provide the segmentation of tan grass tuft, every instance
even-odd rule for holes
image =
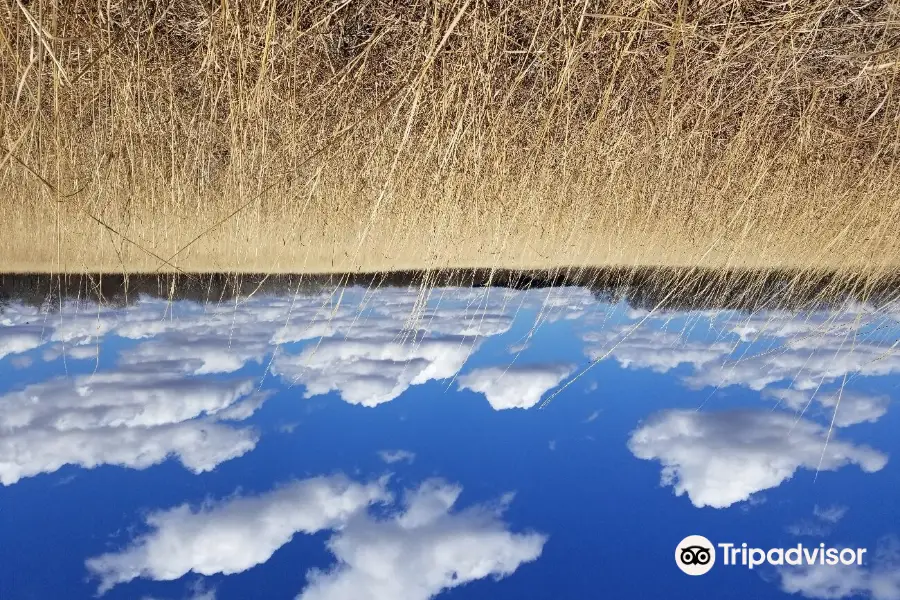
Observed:
[[[0,226],[0,271],[375,271],[407,268],[647,265],[891,271],[900,264],[900,179],[896,174],[900,131],[900,7],[888,1],[708,2],[483,0],[378,1],[196,0],[8,0],[0,6],[0,187],[5,209]]]

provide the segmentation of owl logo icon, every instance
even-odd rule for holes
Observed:
[[[713,543],[703,536],[695,535],[691,535],[682,540],[676,547],[675,558],[677,566],[685,573],[694,576],[706,574],[715,564],[715,548]]]

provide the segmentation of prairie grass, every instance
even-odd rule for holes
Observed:
[[[627,268],[561,269],[532,271],[489,269],[330,274],[217,273],[205,274],[91,274],[0,274],[0,309],[16,302],[52,311],[67,303],[84,302],[121,308],[147,297],[210,303],[238,304],[256,295],[281,296],[314,296],[355,287],[376,290],[383,288],[418,290],[426,296],[438,289],[463,289],[496,287],[520,290],[534,290],[575,286],[589,290],[598,301],[613,305],[626,301],[631,308],[642,310],[697,311],[786,311],[791,313],[821,310],[857,309],[863,303],[873,312],[896,310],[900,291],[900,275],[875,278],[861,274],[849,276],[845,273],[819,273],[808,271],[727,271],[720,269]]]
[[[662,267],[817,270],[883,275],[900,265],[900,178],[897,173],[900,144],[900,4],[873,0],[785,2],[714,0],[704,2],[499,0],[297,0],[3,0],[0,11],[0,272],[343,272],[457,268]]]

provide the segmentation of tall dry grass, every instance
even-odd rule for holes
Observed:
[[[0,271],[344,271],[418,268],[643,265],[825,269],[884,273],[900,264],[900,177],[896,174],[900,136],[900,5],[885,1],[712,1],[370,0],[295,1],[277,0],[2,0],[0,15]]]

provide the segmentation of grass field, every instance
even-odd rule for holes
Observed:
[[[291,2],[284,0],[5,0],[0,12],[0,272],[337,272],[460,267],[677,266],[819,269],[884,274],[900,266],[900,177],[897,172],[900,143],[900,4],[883,1],[735,2],[434,0]]]

